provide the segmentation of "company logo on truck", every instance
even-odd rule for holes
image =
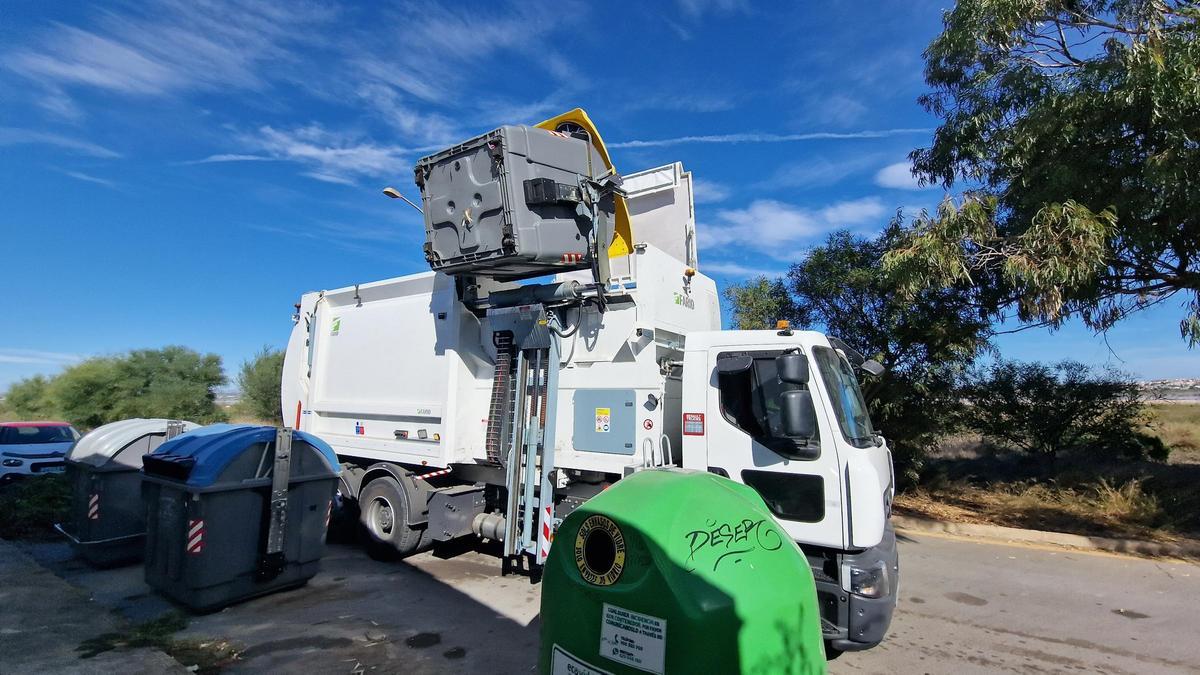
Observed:
[[[688,309],[695,309],[695,302],[691,297],[677,292],[673,292],[674,304],[682,306]]]

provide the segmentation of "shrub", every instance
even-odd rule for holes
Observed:
[[[965,414],[964,424],[987,437],[1001,440],[1032,455],[1052,460],[1061,453],[1086,450],[1111,456],[1165,460],[1169,451],[1162,441],[1146,432],[1150,416],[1141,399],[1137,384],[1126,375],[1110,368],[1096,369],[1071,360],[1053,364],[1000,361],[989,367],[975,370],[968,378],[963,394],[969,404]]]
[[[54,524],[63,521],[67,515],[70,503],[70,487],[63,475],[50,474],[25,478],[3,488],[0,492],[0,539],[47,539],[55,536]]]
[[[258,419],[278,424],[282,421],[282,415],[280,393],[284,356],[284,351],[264,347],[253,358],[244,362],[238,376],[238,383],[242,396],[241,405],[246,413]]]
[[[61,374],[49,379],[39,376],[16,383],[7,392],[7,406],[16,416],[62,418],[86,430],[116,420],[140,417],[157,417],[185,419],[203,423],[224,420],[226,415],[216,406],[214,389],[225,382],[220,356],[213,354],[202,355],[185,347],[170,346],[160,349],[135,350],[123,355],[91,358],[68,367]]]
[[[4,404],[7,413],[14,417],[22,419],[48,419],[56,416],[53,406],[48,396],[49,380],[40,374],[11,384],[6,394]]]

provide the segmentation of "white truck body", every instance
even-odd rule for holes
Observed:
[[[817,588],[832,611],[825,619],[827,637],[840,649],[866,648],[881,639],[894,605],[894,586],[884,585],[886,598],[858,598],[857,610],[845,599],[860,565],[894,567],[894,538],[888,525],[893,488],[890,452],[878,437],[851,434],[853,406],[862,400],[844,354],[822,334],[809,331],[722,331],[718,296],[714,281],[697,271],[690,177],[678,163],[624,178],[637,242],[634,253],[614,261],[607,312],[589,304],[563,312],[563,325],[574,332],[560,339],[553,459],[558,489],[568,496],[575,485],[614,480],[647,466],[673,465],[715,472],[758,489],[786,531],[805,549],[819,575]],[[285,358],[282,392],[283,415],[299,429],[322,437],[348,463],[365,468],[381,462],[401,467],[418,480],[449,468],[447,481],[490,463],[485,448],[494,369],[485,319],[461,302],[454,277],[428,272],[302,295]],[[811,458],[783,455],[750,431],[745,415],[756,415],[765,429],[775,414],[755,367],[771,367],[776,356],[789,350],[804,354],[812,365],[809,383],[817,426]],[[717,369],[718,360],[731,354],[750,357],[755,364],[746,391],[734,391]],[[849,616],[865,606],[876,625]],[[742,413],[730,410],[731,403],[756,398]],[[555,281],[588,278],[585,271],[555,276]],[[497,290],[515,285],[483,281]]]

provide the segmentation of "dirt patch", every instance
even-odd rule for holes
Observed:
[[[149,647],[161,650],[183,665],[199,673],[218,673],[225,667],[238,660],[240,651],[236,645],[225,640],[176,639],[174,635],[188,626],[187,619],[177,611],[161,617],[131,626],[128,630],[103,634],[82,642],[76,649],[82,659],[89,659],[108,651],[133,649]]]

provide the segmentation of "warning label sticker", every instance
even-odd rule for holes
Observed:
[[[602,408],[595,408],[595,431],[599,433],[606,433],[610,431],[611,415],[611,409],[606,407]]]
[[[331,324],[330,335],[335,336],[339,335],[341,322],[339,317],[333,317]]]
[[[614,606],[606,603],[603,607],[599,655],[644,671],[660,674],[664,673],[665,657],[665,642],[666,620]]]
[[[612,675],[607,671],[590,666],[555,644],[552,651],[551,675]]]

